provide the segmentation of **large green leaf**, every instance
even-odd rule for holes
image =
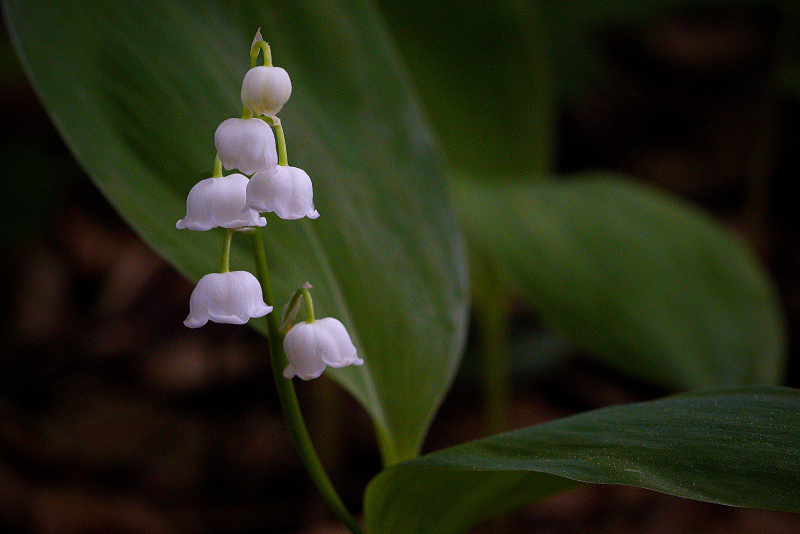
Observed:
[[[742,242],[691,206],[627,181],[596,176],[585,176],[562,182],[536,180],[483,183],[464,179],[456,182],[455,189],[469,238],[478,251],[495,259],[497,270],[504,272],[546,321],[574,343],[626,372],[669,387],[701,388],[780,383],[784,359],[784,334],[782,318],[769,278]]]
[[[433,124],[444,145],[449,161],[455,168],[482,175],[498,175],[548,171],[551,166],[555,116],[550,49],[555,43],[545,26],[537,3],[512,0],[462,0],[456,3],[419,0],[377,0],[398,43]]]
[[[364,404],[379,428],[387,458],[414,455],[459,363],[466,313],[465,271],[460,242],[442,184],[444,165],[375,12],[365,1],[317,2],[313,0],[152,2],[93,0],[54,2],[47,0],[6,0],[3,5],[15,46],[48,112],[79,161],[122,215],[160,254],[193,280],[218,268],[221,233],[177,231],[174,222],[185,214],[185,196],[196,181],[210,175],[214,155],[213,134],[220,121],[240,114],[240,82],[249,65],[249,47],[258,26],[273,49],[273,59],[292,75],[293,97],[281,112],[291,163],[305,169],[314,180],[316,205],[322,217],[314,221],[283,221],[270,217],[265,239],[278,305],[306,280],[313,284],[317,313],[338,317],[348,326],[366,364],[330,373]],[[233,239],[232,268],[252,268],[247,239]]]
[[[464,444],[391,467],[377,476],[368,486],[366,498],[366,525],[369,532],[444,534],[459,532],[490,516],[548,496],[571,485],[576,481],[631,485],[698,500],[740,506],[800,512],[800,391],[786,388],[765,388],[678,396],[650,402],[611,407]]]

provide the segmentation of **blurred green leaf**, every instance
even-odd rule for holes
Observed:
[[[221,233],[178,231],[174,222],[185,214],[185,197],[196,181],[210,175],[215,152],[212,135],[220,121],[240,114],[240,82],[249,65],[249,47],[258,26],[272,47],[274,61],[292,75],[293,97],[281,112],[292,164],[304,168],[314,181],[319,220],[283,221],[270,216],[264,237],[279,305],[303,282],[312,282],[319,316],[336,316],[347,325],[365,362],[363,367],[332,371],[330,375],[355,395],[375,420],[387,459],[414,456],[460,361],[467,307],[465,270],[460,240],[442,184],[444,165],[372,6],[358,0],[320,3],[314,1],[176,2],[6,0],[3,7],[17,51],[47,110],[78,160],[121,214],[160,254],[193,280],[218,268]],[[234,239],[232,269],[252,269],[248,239]]]
[[[7,36],[3,32],[0,36],[0,95],[4,100],[0,115],[0,123],[4,128],[0,135],[0,161],[4,162],[5,179],[0,182],[0,238],[7,254],[15,254],[13,249],[22,245],[50,221],[46,216],[31,217],[31,204],[35,202],[37,213],[42,214],[51,213],[56,200],[66,189],[65,185],[79,176],[84,179],[74,160],[55,134],[48,128],[46,115],[40,112],[21,65]]]
[[[369,532],[444,534],[457,533],[496,514],[545,497],[574,485],[573,481],[632,485],[692,499],[732,505],[800,512],[800,391],[784,387],[693,394],[601,409],[460,445],[391,467],[372,480],[366,494],[366,527]]]
[[[496,266],[552,327],[582,348],[627,373],[668,387],[701,388],[780,383],[784,367],[784,326],[777,300],[767,275],[743,243],[691,206],[629,182],[595,175],[558,182],[552,181],[485,183],[464,179],[455,182],[454,190],[471,245],[496,262]]]
[[[552,67],[550,61],[551,35],[545,27],[537,3],[512,0],[466,0],[456,3],[409,0],[402,2],[378,0],[407,63],[433,125],[442,141],[451,164],[458,169],[481,175],[497,175],[550,171],[553,156],[554,114]]]
[[[557,109],[566,101],[574,100],[595,87],[593,83],[610,66],[602,38],[604,32],[625,28],[647,32],[647,26],[664,21],[665,17],[696,13],[726,13],[744,11],[777,13],[792,3],[779,0],[616,0],[597,2],[578,0],[462,0],[456,3],[445,2],[377,0],[410,70],[411,75],[453,167],[476,176],[503,176],[519,174],[537,174],[552,171],[557,130]]]

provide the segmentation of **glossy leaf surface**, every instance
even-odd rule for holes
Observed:
[[[601,409],[461,445],[394,466],[377,476],[367,489],[366,525],[369,532],[445,534],[459,532],[493,515],[548,496],[573,485],[574,481],[632,485],[692,499],[739,506],[800,512],[800,391],[786,388],[763,388],[692,394]]]
[[[361,1],[193,2],[76,1],[10,0],[4,3],[6,19],[19,55],[44,104],[74,154],[117,210],[160,254],[193,280],[218,268],[221,233],[178,231],[174,222],[185,215],[185,197],[195,182],[210,175],[215,152],[212,135],[220,121],[241,114],[240,83],[249,65],[249,47],[258,26],[272,47],[274,62],[290,72],[294,93],[280,114],[287,137],[290,164],[303,168],[312,178],[319,220],[285,221],[269,216],[265,239],[278,311],[295,288],[307,281],[313,285],[317,314],[337,317],[349,327],[365,366],[334,371],[330,373],[359,399],[377,423],[387,459],[413,456],[459,362],[466,314],[466,279],[459,237],[442,186],[444,164],[407,85],[394,52],[371,5]],[[234,239],[232,269],[252,269],[248,239]]]

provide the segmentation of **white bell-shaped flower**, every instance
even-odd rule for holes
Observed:
[[[313,204],[313,189],[311,179],[303,170],[295,167],[279,165],[274,173],[264,172],[256,173],[247,185],[246,192],[246,207],[259,212],[275,212],[280,218],[289,220],[298,219],[306,216],[311,219],[315,219],[320,216]]]
[[[242,83],[241,98],[243,106],[250,109],[255,113],[274,117],[288,100],[291,94],[292,87],[288,73],[280,67],[268,66],[258,66],[251,69],[246,73]]]
[[[270,126],[261,119],[254,118],[248,119],[231,118],[222,122],[218,127],[214,135],[215,145],[222,165],[227,170],[238,169],[242,174],[251,175],[260,171],[271,171],[275,169],[278,159],[275,138]]]
[[[271,312],[273,308],[264,302],[262,291],[259,281],[248,271],[232,271],[224,273],[210,273],[201,278],[191,295],[190,302],[190,312],[184,323],[188,328],[197,328],[204,325],[210,320],[217,323],[244,324],[251,318],[261,317]]]
[[[319,377],[327,366],[339,368],[351,365],[362,365],[364,360],[357,357],[357,352],[343,324],[335,318],[323,318],[310,323],[300,322],[294,325],[284,337],[284,349],[289,362],[283,373],[283,377],[290,378],[296,376],[304,380],[308,380]]]
[[[204,179],[197,183],[188,194],[187,201],[187,215],[182,219],[177,221],[176,225],[177,229],[185,229],[205,231],[215,227],[236,228],[251,226],[257,226],[262,227],[266,225],[266,219],[253,210],[245,208],[248,178],[241,174],[231,174],[223,177]]]

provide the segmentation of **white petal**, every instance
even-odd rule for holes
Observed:
[[[300,168],[279,165],[274,173],[264,172],[256,173],[247,185],[247,207],[260,212],[275,212],[280,218],[290,220],[298,219],[306,216],[312,219],[318,218],[319,214],[314,208],[313,199],[313,187],[310,177]]]
[[[357,357],[357,351],[345,327],[338,319],[328,317],[315,321],[315,325],[327,332],[333,341],[336,347],[336,352],[329,354],[325,354],[321,357],[325,363],[335,368],[344,367],[350,365],[359,365],[363,364],[363,360]]]
[[[241,98],[242,104],[257,114],[275,116],[290,97],[292,88],[288,73],[280,67],[257,66],[251,69],[246,73],[242,83]]]
[[[333,340],[324,332],[315,327],[316,323],[309,323],[301,322],[294,325],[284,338],[284,350],[289,361],[289,365],[284,372],[284,376],[291,377],[286,375],[297,376],[303,380],[310,380],[321,375],[326,366],[322,358],[322,353],[336,350]]]
[[[266,226],[266,219],[254,211],[245,208],[246,196],[246,191],[248,180],[246,176],[239,174],[232,174],[218,178],[210,178],[202,180],[194,186],[187,197],[187,215],[176,223],[176,228],[205,231],[215,227],[234,228],[249,226]]]
[[[190,312],[184,323],[187,327],[196,328],[204,325],[209,320],[220,323],[239,324],[244,324],[251,318],[261,317],[272,311],[272,307],[267,305],[264,301],[260,284],[252,274],[246,271],[232,271],[225,273],[211,273],[202,277],[193,291],[190,300]]]
[[[298,371],[291,363],[287,365],[282,374],[285,378],[290,379],[298,375]]]
[[[363,365],[363,360],[357,357],[355,347],[352,343],[348,334],[341,322],[333,318],[325,318],[309,323],[302,322],[294,325],[284,339],[284,347],[289,363],[283,374],[287,378],[297,376],[305,381],[320,376],[327,365],[338,368],[350,365]]]
[[[228,170],[237,169],[244,174],[251,175],[260,171],[269,171],[275,169],[277,162],[277,152],[275,139],[271,127],[262,120],[257,118],[247,119],[231,118],[222,122],[217,129],[214,136],[216,149],[224,168]]]

